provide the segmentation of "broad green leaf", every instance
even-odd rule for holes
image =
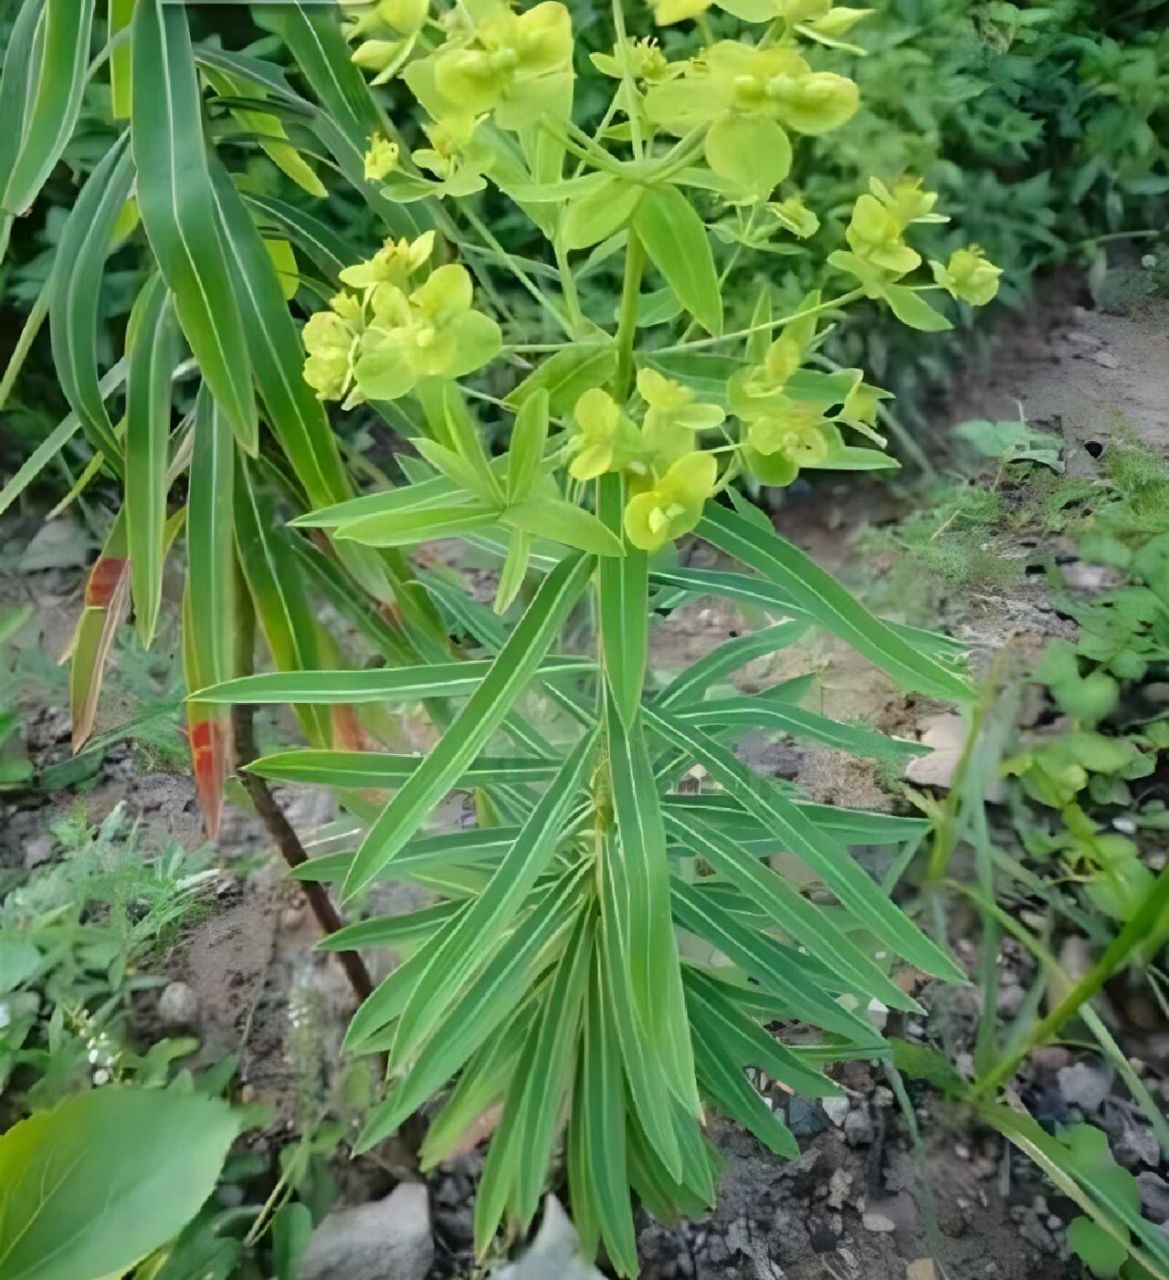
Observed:
[[[481,505],[462,505],[447,507],[430,507],[368,516],[338,528],[335,536],[341,540],[350,540],[367,546],[386,547],[413,546],[427,541],[460,536],[496,523],[499,512],[493,508]]]
[[[137,299],[129,327],[126,421],[125,505],[133,603],[138,635],[144,648],[149,648],[155,632],[161,602],[167,493],[168,449],[171,414],[171,375],[176,360],[178,343],[170,297],[162,277],[155,275],[150,278]]]
[[[662,274],[682,305],[713,335],[722,331],[721,290],[706,229],[687,198],[675,186],[647,188],[633,215],[633,228],[650,259]]]
[[[125,618],[129,606],[130,574],[126,530],[126,516],[124,506],[116,517],[100,553],[90,570],[86,581],[83,608],[70,647],[69,689],[73,752],[78,752],[91,735],[94,726],[104,671],[117,629]]]
[[[506,507],[500,516],[501,522],[506,526],[604,558],[621,558],[624,554],[622,543],[597,517],[573,503],[558,499],[530,496]]]
[[[621,559],[602,560],[599,565],[599,622],[606,678],[622,723],[627,727],[633,727],[640,704],[644,684],[649,625],[648,588],[648,554],[629,545]],[[598,516],[617,539],[622,537],[622,515],[626,498],[624,480],[620,473],[601,476],[597,485]]]
[[[297,670],[242,677],[219,686],[197,690],[198,700],[205,702],[284,704],[288,702],[338,704],[412,702],[434,697],[464,696],[477,692],[496,664],[483,660],[404,667],[329,671]],[[539,658],[533,665],[533,674],[582,674],[593,670],[592,660],[568,655]]]
[[[637,1247],[626,1172],[627,1105],[619,1042],[603,980],[599,950],[592,966],[582,1037],[574,1104],[570,1113],[567,1170],[573,1216],[586,1258],[592,1256],[601,1237],[611,1259],[621,1274],[632,1277],[638,1270]]]
[[[611,341],[577,344],[555,353],[540,363],[535,370],[511,391],[504,402],[518,411],[536,392],[545,391],[548,396],[549,411],[554,417],[570,413],[583,392],[607,383],[615,372],[617,360],[616,349]]]
[[[582,910],[581,895],[582,870],[571,871],[537,897],[523,926],[515,929],[453,1005],[448,1016],[425,1043],[408,1072],[383,1103],[373,1111],[355,1146],[361,1152],[385,1138],[450,1078],[501,1023],[514,1014],[544,967],[556,960],[556,952]]]
[[[900,461],[874,448],[845,446],[834,450],[825,458],[818,462],[805,465],[811,469],[859,471],[900,469]]]
[[[777,534],[767,537],[734,512],[711,501],[697,530],[698,536],[769,578],[804,612],[851,644],[855,649],[907,687],[948,700],[968,701],[973,694],[968,681],[919,650],[904,636],[873,617],[862,605],[809,557]]]
[[[286,541],[279,535],[271,502],[260,490],[249,464],[242,456],[238,458],[234,488],[234,528],[238,560],[267,646],[279,672],[297,672],[315,669],[319,663],[318,625],[304,589],[304,584]],[[325,744],[332,740],[330,716],[309,703],[296,703],[293,708],[310,743]],[[205,706],[208,700],[201,696],[191,700]]]
[[[643,187],[617,174],[588,175],[595,179],[589,191],[573,196],[567,203],[561,226],[565,249],[579,250],[591,247],[606,239],[625,226],[643,194]]]
[[[672,712],[680,721],[697,726],[716,726],[744,731],[760,728],[773,730],[858,756],[877,759],[908,760],[929,750],[919,743],[896,739],[870,729],[837,721],[769,697],[767,691],[749,696],[724,698],[675,707]]]
[[[131,192],[134,175],[128,134],[123,134],[106,153],[88,178],[62,228],[52,280],[49,313],[54,366],[66,399],[79,417],[92,445],[101,451],[114,474],[122,475],[122,450],[115,437],[98,374],[98,317],[102,279],[117,219]]]
[[[311,504],[343,501],[352,492],[327,414],[303,378],[303,348],[287,307],[278,274],[263,241],[225,169],[217,160],[211,165],[212,197],[216,216],[223,229],[223,244],[239,310],[249,334],[249,350],[268,425],[280,442]]]
[[[950,330],[954,327],[949,320],[929,304],[921,294],[908,286],[891,284],[883,287],[882,294],[897,318],[904,324],[918,331],[935,332]]]
[[[840,845],[826,835],[771,780],[754,773],[728,750],[704,733],[647,707],[644,712],[649,726],[689,754],[694,761],[700,764],[781,842],[786,849],[804,862],[833,892],[858,921],[908,961],[926,972],[963,982],[964,976],[954,961],[915,926],[884,893],[879,886]]]
[[[18,215],[27,212],[70,140],[80,112],[86,83],[95,4],[93,0],[44,0],[38,32],[33,46],[33,63],[27,67],[15,61],[10,70],[14,77],[30,76],[22,116],[5,119],[5,128],[18,138],[18,149],[9,167],[7,154],[0,150],[0,172],[6,175],[0,206],[7,213]],[[24,47],[22,31],[13,52],[18,59]],[[0,87],[0,103],[5,103],[8,95]],[[9,61],[5,58],[5,80],[9,74]]]
[[[766,627],[728,640],[680,672],[654,699],[654,705],[660,709],[696,702],[711,684],[758,658],[776,653],[798,641],[808,630],[808,622],[801,619]]]
[[[161,271],[172,292],[181,327],[206,380],[231,423],[242,448],[254,454],[258,446],[258,429],[248,353],[250,344],[238,309],[212,198],[199,88],[185,9],[159,0],[140,0],[132,27],[134,89],[130,140],[137,172],[136,194],[143,224]]]
[[[506,716],[519,693],[538,671],[539,665],[583,591],[594,566],[589,557],[570,556],[549,574],[493,663],[491,669],[418,770],[387,805],[366,836],[345,883],[344,897],[350,897],[379,874],[415,833],[438,800],[450,790],[453,780],[462,774]]]
[[[480,897],[471,906],[430,949],[427,966],[416,983],[400,1019],[390,1061],[391,1071],[407,1062],[439,1022],[471,976],[491,957],[493,950],[556,851],[568,806],[575,798],[595,754],[595,733],[582,737],[539,800]]]
[[[224,1102],[197,1092],[109,1085],[80,1093],[11,1127],[0,1139],[0,1273],[8,1280],[91,1280],[95,1276],[120,1276],[152,1251],[170,1242],[198,1211],[211,1193],[241,1122]]]
[[[278,752],[263,756],[248,766],[248,771],[273,780],[352,789],[384,789],[398,786],[417,771],[426,757],[363,751],[305,749]],[[479,757],[456,781],[455,786],[462,788],[495,784],[510,784],[548,781],[557,774],[557,761],[508,757]]]
[[[891,1007],[912,1010],[920,1008],[833,922],[832,917],[797,891],[778,874],[725,833],[693,817],[684,820],[675,814],[670,820],[673,831],[696,854],[706,861],[714,872],[736,886],[796,943],[839,975],[846,986],[877,997]]]

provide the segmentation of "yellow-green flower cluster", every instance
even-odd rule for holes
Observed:
[[[410,392],[422,378],[457,378],[478,369],[495,356],[502,342],[497,322],[473,308],[473,288],[469,273],[458,263],[436,268],[417,286],[412,279],[428,261],[433,250],[434,232],[428,232],[413,242],[388,240],[373,258],[345,269],[340,278],[350,288],[333,299],[328,310],[313,315],[304,327],[304,343],[308,354],[303,375],[321,399],[340,399],[347,408],[368,399],[390,401]]]
[[[413,49],[418,34],[427,19],[429,0],[379,0],[370,6],[363,0],[341,0],[352,12],[347,25],[347,38],[356,45],[351,60],[361,68],[375,73],[373,83],[379,84],[389,80],[400,68]]]
[[[719,426],[726,416],[719,406],[699,402],[691,390],[651,369],[642,369],[636,383],[646,407],[640,428],[605,390],[593,388],[578,399],[573,414],[575,428],[569,472],[576,480],[587,481],[606,473],[624,473],[630,497],[624,513],[625,531],[632,545],[651,552],[694,528],[701,515],[702,505],[713,490],[718,475],[715,455],[697,448],[697,433]]]
[[[704,155],[712,171],[727,183],[727,194],[734,199],[763,199],[790,174],[793,150],[787,131],[815,136],[840,127],[855,113],[860,101],[855,82],[834,72],[816,71],[792,45],[756,46],[726,39],[707,48],[700,58],[682,66],[682,75],[672,78],[662,76],[646,90],[645,109],[651,121],[677,137],[704,129]]]

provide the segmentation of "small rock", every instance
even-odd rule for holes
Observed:
[[[300,1272],[300,1280],[424,1280],[434,1260],[427,1190],[423,1184],[402,1183],[386,1198],[359,1206],[328,1213],[311,1237]]]
[[[830,1208],[838,1210],[843,1208],[853,1182],[853,1175],[843,1168],[836,1168],[830,1177],[827,1190],[827,1203]]]
[[[905,769],[905,779],[915,785],[949,789],[966,744],[967,727],[961,716],[948,713],[926,718],[922,725],[921,742],[930,749],[929,753],[914,758]]]
[[[893,1219],[881,1213],[869,1210],[862,1215],[862,1224],[866,1230],[875,1233],[893,1233],[896,1229],[896,1224]]]
[[[933,1258],[924,1257],[907,1264],[906,1270],[906,1280],[936,1280],[936,1270]]]
[[[501,1268],[494,1274],[501,1280],[549,1280],[554,1277],[558,1280],[604,1280],[600,1272],[581,1258],[577,1234],[570,1220],[554,1195],[547,1195],[543,1220],[530,1246],[517,1261]],[[676,1273],[682,1275],[690,1274],[685,1267],[679,1266]]]
[[[17,567],[20,573],[30,573],[51,569],[82,567],[87,561],[89,540],[79,524],[70,514],[43,524],[30,541],[20,557]]]
[[[1155,1172],[1144,1171],[1137,1175],[1137,1180],[1141,1202],[1147,1214],[1154,1222],[1163,1223],[1169,1220],[1169,1182]]]
[[[1116,356],[1104,350],[1096,350],[1091,355],[1091,359],[1100,366],[1110,369],[1119,369],[1120,363]]]
[[[797,1096],[792,1098],[788,1104],[787,1122],[792,1134],[798,1138],[810,1138],[823,1131],[828,1127],[828,1120],[822,1108],[816,1103]]]
[[[843,1126],[850,1112],[851,1105],[847,1097],[827,1097],[822,1099],[820,1104],[825,1114],[835,1127],[839,1128]]]
[[[54,841],[51,835],[43,834],[34,837],[25,842],[23,855],[24,867],[28,872],[50,861],[53,853]]]
[[[164,988],[159,998],[158,1007],[159,1017],[167,1031],[186,1031],[195,1029],[198,1025],[200,1010],[199,999],[194,990],[183,981],[173,981]]]
[[[1018,1013],[1025,999],[1025,990],[1020,984],[1011,984],[999,989],[996,1004],[997,1009],[1000,1014],[1007,1017],[1013,1017]]]
[[[1097,1111],[1108,1097],[1112,1086],[1112,1071],[1084,1062],[1080,1062],[1060,1069],[1057,1073],[1058,1086],[1064,1101],[1070,1106],[1077,1106],[1087,1112]]]
[[[870,1145],[874,1141],[875,1135],[875,1130],[873,1122],[866,1108],[859,1108],[849,1112],[844,1122],[843,1129],[845,1138],[850,1146],[857,1147]]]

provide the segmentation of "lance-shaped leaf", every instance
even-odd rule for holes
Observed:
[[[417,831],[426,816],[479,752],[506,717],[516,697],[537,672],[540,663],[584,589],[594,564],[589,557],[569,556],[549,574],[483,680],[416,773],[391,800],[367,834],[345,883],[345,897],[350,897],[371,881]]]
[[[248,771],[273,780],[350,789],[384,789],[396,787],[417,772],[425,757],[367,751],[306,749],[271,753],[248,765]],[[496,784],[508,785],[546,782],[555,777],[561,765],[555,760],[481,756],[456,781],[456,787],[464,788]]]
[[[218,686],[197,691],[201,701],[270,704],[297,702],[308,704],[354,704],[372,702],[389,704],[420,701],[429,698],[467,696],[478,690],[495,665],[484,659],[458,662],[355,670],[324,671],[304,670],[269,673],[240,678]],[[534,666],[535,675],[582,674],[595,669],[591,660],[570,655],[543,656]]]
[[[966,680],[913,645],[910,640],[874,617],[834,579],[804,553],[777,534],[768,534],[726,507],[710,501],[696,532],[700,537],[765,576],[793,601],[798,609],[845,640],[858,651],[905,686],[943,699],[969,700],[972,691]]]
[[[127,33],[133,18],[134,0],[109,0],[109,39],[122,38],[110,53],[110,80],[113,118],[117,121],[129,120],[132,107],[132,49]]]
[[[633,213],[633,229],[651,260],[665,278],[680,303],[712,334],[720,333],[722,326],[722,307],[721,290],[706,229],[689,201],[678,188],[671,186],[647,188]]]
[[[309,194],[321,198],[328,194],[319,177],[291,142],[279,118],[267,112],[232,105],[230,109],[233,116],[258,141],[260,146],[277,167]],[[263,99],[262,91],[252,88],[244,81],[221,69],[204,66],[204,73],[209,83],[219,95],[228,98],[244,98],[250,93]]]
[[[352,493],[328,417],[303,376],[303,348],[285,302],[277,272],[248,211],[221,163],[212,163],[212,194],[224,232],[225,249],[239,307],[249,333],[253,367],[268,421],[312,504],[343,502]]]
[[[822,832],[771,780],[753,772],[736,758],[732,752],[701,731],[646,706],[643,712],[650,727],[686,752],[718,782],[790,852],[803,861],[825,883],[859,922],[894,949],[897,954],[929,973],[960,981],[965,979],[955,962],[910,921],[848,852]]]
[[[97,335],[102,276],[117,222],[131,191],[134,174],[128,134],[123,134],[103,157],[85,183],[63,227],[56,258],[50,296],[49,319],[55,370],[67,400],[79,417],[88,437],[117,475],[122,473],[122,457],[104,401],[98,370]]]
[[[847,844],[886,845],[921,837],[930,829],[930,820],[812,803],[795,800],[796,808],[823,832]],[[757,840],[768,835],[766,823],[747,811],[731,792],[718,792],[667,795],[663,801],[665,812],[696,813],[720,830],[733,833],[736,839]]]
[[[791,1160],[799,1156],[799,1148],[792,1133],[774,1113],[746,1078],[743,1070],[728,1061],[711,1027],[701,1018],[697,1018],[694,1027],[695,1054],[700,1083],[704,1092],[716,1103],[721,1111],[744,1126],[775,1154]]]
[[[626,544],[621,559],[607,558],[599,562],[599,585],[600,627],[606,678],[623,725],[628,728],[634,724],[642,695],[649,628],[648,587],[648,555]],[[618,539],[622,538],[622,515],[625,505],[625,484],[620,473],[601,476],[597,484],[599,518]]]
[[[405,1063],[440,1021],[465,983],[486,961],[555,852],[569,804],[573,801],[594,756],[595,734],[587,734],[577,744],[535,806],[514,843],[493,874],[485,890],[464,915],[428,948],[427,966],[414,987],[400,1019],[390,1061],[390,1070]]]
[[[243,458],[238,458],[235,481],[235,534],[238,559],[266,642],[277,670],[291,672],[315,668],[319,663],[318,625],[306,597],[304,582],[287,542],[279,534],[271,501],[261,490],[257,478]],[[331,717],[314,705],[298,703],[293,708],[309,741],[321,745],[332,742]]]
[[[125,504],[131,571],[131,587],[139,639],[147,649],[154,635],[161,600],[166,516],[168,453],[171,413],[171,376],[177,353],[177,336],[168,291],[162,277],[155,275],[149,279],[137,299],[128,329],[128,353]]]
[[[70,670],[69,677],[72,748],[76,753],[89,738],[94,726],[104,671],[116,630],[127,614],[130,597],[130,571],[126,530],[126,516],[124,507],[117,515],[98,558],[90,570],[86,581],[83,609],[70,645]]]
[[[44,7],[42,0],[23,0],[9,30],[0,80],[0,119],[6,123],[0,134],[0,175],[9,175],[13,171],[23,138],[25,121],[30,112],[37,86],[37,79],[40,62]],[[0,197],[7,182],[0,178]]]
[[[143,225],[161,271],[174,296],[174,304],[184,334],[206,380],[228,418],[242,447],[251,454],[257,450],[258,428],[248,352],[250,344],[236,302],[212,198],[199,88],[185,8],[158,0],[140,0],[132,27],[134,89],[130,139],[138,177],[136,192]]]
[[[728,640],[684,669],[655,697],[654,703],[660,710],[674,704],[696,702],[710,685],[755,659],[776,653],[795,643],[807,632],[809,623],[803,620],[794,620],[760,629]]]
[[[241,193],[245,202],[261,226],[277,230],[300,249],[323,273],[331,284],[336,285],[341,271],[361,259],[361,247],[319,217],[286,201],[258,192]]]
[[[236,577],[233,535],[235,466],[235,441],[231,427],[206,384],[201,385],[196,402],[187,510],[188,567],[186,593],[189,606],[184,623],[184,643],[191,651],[187,663],[188,689],[223,681],[231,675],[235,664]],[[188,727],[204,819],[209,831],[217,829],[229,759],[230,720],[227,708],[189,703],[187,709]]]
[[[16,63],[24,48],[24,31],[18,32],[11,73],[22,80],[31,73],[35,80],[25,80],[27,95],[20,116],[5,119],[4,130],[18,137],[18,149],[10,167],[0,164],[0,172],[8,175],[0,200],[0,208],[11,214],[23,214],[31,205],[67,145],[78,119],[86,82],[95,0],[45,0],[33,47],[25,52],[33,57],[31,64]],[[5,59],[5,80],[9,72],[9,58]],[[0,88],[0,104],[8,97]]]

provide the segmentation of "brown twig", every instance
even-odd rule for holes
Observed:
[[[258,757],[254,733],[254,706],[236,705],[232,713],[235,748],[240,779],[264,825],[289,867],[294,869],[309,861],[300,839],[277,803],[264,779],[248,771],[247,766]],[[343,921],[325,886],[317,881],[300,881],[300,887],[324,935],[330,935],[343,928]],[[335,953],[356,996],[362,1002],[372,993],[373,985],[367,968],[357,951],[345,950]]]

